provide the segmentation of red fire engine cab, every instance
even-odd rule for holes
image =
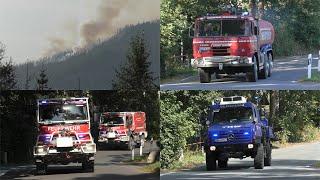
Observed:
[[[271,76],[273,65],[273,55],[272,44],[274,40],[274,29],[271,23],[264,20],[260,20],[256,19],[247,13],[233,14],[227,12],[220,15],[207,15],[196,19],[193,30],[190,29],[190,34],[193,39],[193,59],[191,60],[191,64],[198,69],[201,83],[207,83],[211,81],[211,75],[215,74],[217,78],[222,74],[233,74],[246,73],[247,80],[253,82],[257,81],[258,78],[265,79]]]
[[[103,112],[100,117],[98,146],[110,145],[113,146],[113,145],[117,146],[126,145],[129,149],[133,148],[133,144],[138,144],[147,137],[146,124],[146,117],[144,112]]]
[[[65,165],[71,163],[82,163],[83,170],[93,172],[94,170],[94,158],[96,151],[96,145],[94,142],[90,132],[90,122],[88,98],[59,98],[55,99],[41,99],[37,101],[38,106],[37,115],[39,133],[36,144],[34,147],[34,156],[36,167],[36,174],[46,174],[48,164],[61,164]]]

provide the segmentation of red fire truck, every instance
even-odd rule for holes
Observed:
[[[146,124],[146,117],[144,112],[106,112],[101,114],[100,118],[99,131],[99,139],[98,137],[99,146],[110,145],[114,145],[118,146],[125,145],[130,149],[134,146],[133,143],[138,144],[147,137]]]
[[[94,158],[96,151],[96,145],[94,142],[90,132],[90,122],[88,98],[61,98],[57,99],[44,99],[38,100],[37,121],[38,123],[39,133],[36,144],[34,148],[34,156],[36,167],[36,174],[46,174],[48,164],[61,164],[65,165],[69,163],[82,163],[83,170],[90,172],[94,172]]]
[[[219,15],[213,15],[209,14],[205,16],[197,18],[194,25],[193,32],[190,28],[190,34],[193,39],[193,55],[194,59],[191,60],[191,64],[198,69],[201,83],[207,83],[211,81],[211,75],[216,74],[217,79],[223,74],[235,74],[246,73],[246,77],[248,81],[254,82],[258,80],[258,78],[265,79],[271,76],[273,64],[273,56],[272,44],[274,40],[274,29],[271,23],[264,20],[260,20],[256,19],[247,13],[235,13],[225,12]]]

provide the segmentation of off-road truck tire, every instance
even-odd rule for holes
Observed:
[[[270,75],[268,75],[269,71],[269,65],[267,57],[267,55],[264,55],[264,59],[263,68],[259,73],[259,78],[262,79],[268,79],[266,78]]]
[[[217,161],[216,156],[215,154],[210,152],[206,152],[206,167],[207,171],[217,170],[216,169],[216,164],[217,166],[216,159]]]
[[[267,166],[271,166],[271,162],[272,156],[271,157],[272,151],[272,149],[270,143],[267,143],[266,148],[266,157],[264,159],[264,165]]]
[[[94,172],[94,160],[89,160],[91,161],[86,160],[82,162],[82,169],[86,172]]]
[[[228,162],[228,160],[218,160],[218,167],[221,168],[227,168]]]
[[[267,58],[268,56],[269,69],[268,76],[271,77],[273,69],[273,58],[271,53],[268,53]]]
[[[35,174],[38,175],[43,175],[47,174],[47,164],[43,163],[36,163],[36,170]]]
[[[198,72],[201,84],[202,83],[207,83],[211,82],[211,75],[209,71],[207,70],[201,69],[203,68],[198,68]]]
[[[254,63],[250,71],[246,73],[246,78],[248,82],[256,82],[258,79],[258,70],[256,58],[257,57],[253,56],[253,61]]]
[[[264,149],[263,144],[259,144],[261,145],[258,145],[256,154],[254,158],[254,165],[255,169],[263,169],[264,167]]]

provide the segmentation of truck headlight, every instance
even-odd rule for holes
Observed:
[[[43,146],[36,146],[35,149],[35,154],[45,154],[47,152],[47,148]]]
[[[94,144],[86,144],[85,149],[86,151],[95,152],[96,150],[96,145]]]
[[[253,148],[253,144],[248,144],[248,149],[252,149]]]
[[[210,151],[215,151],[216,149],[216,147],[214,146],[210,146]]]

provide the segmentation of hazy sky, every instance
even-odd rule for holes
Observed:
[[[99,38],[104,38],[110,36],[119,28],[129,24],[135,24],[141,22],[152,20],[160,18],[160,0],[0,0],[0,41],[6,45],[6,55],[12,57],[15,63],[25,62],[27,58],[33,60],[45,55],[49,55],[60,50],[86,44],[90,44]]]

